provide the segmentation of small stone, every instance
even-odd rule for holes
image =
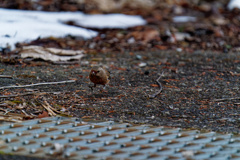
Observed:
[[[142,56],[140,55],[136,55],[136,59],[138,60],[141,60],[142,58]]]
[[[130,45],[131,44],[135,43],[135,41],[134,37],[129,38],[127,41]]]
[[[182,48],[177,48],[176,51],[178,52],[182,52]]]
[[[142,62],[141,62],[137,65],[140,67],[145,67],[147,64],[148,63]]]

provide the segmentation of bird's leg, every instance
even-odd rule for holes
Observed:
[[[89,85],[88,87],[93,91],[93,87],[96,87],[96,84],[94,82],[94,86]]]
[[[93,86],[89,85],[88,87],[93,91]]]
[[[107,92],[106,89],[107,85],[104,85],[102,89],[101,88],[101,92]]]

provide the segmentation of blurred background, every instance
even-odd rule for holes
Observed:
[[[226,52],[233,51],[238,51],[240,46],[239,42],[240,36],[239,8],[235,7],[233,3],[237,4],[238,1],[216,0],[130,0],[132,1],[126,0],[21,0],[17,1],[13,0],[0,0],[0,7],[3,8],[28,10],[49,11],[80,11],[89,14],[97,14],[120,13],[131,15],[139,15],[143,17],[147,23],[146,25],[134,27],[126,29],[106,29],[90,28],[98,31],[98,36],[92,39],[83,41],[72,37],[66,37],[64,40],[60,38],[54,39],[39,39],[31,43],[32,44],[36,45],[40,44],[47,47],[51,47],[76,49],[80,46],[88,52],[94,53],[97,52],[115,52],[152,50],[162,50],[173,49],[178,51],[209,50],[214,50]],[[30,44],[19,43],[16,47],[21,47]],[[68,24],[77,25],[69,21]],[[68,41],[75,42],[77,43],[71,43]]]

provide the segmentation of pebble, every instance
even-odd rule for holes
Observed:
[[[135,43],[135,41],[134,37],[129,38],[127,41],[130,45],[131,44]]]
[[[138,60],[141,60],[142,58],[142,56],[140,55],[136,55],[136,59]]]
[[[145,67],[147,64],[148,63],[142,62],[141,62],[137,65],[140,67]]]
[[[182,48],[177,48],[176,51],[178,52],[182,52]]]

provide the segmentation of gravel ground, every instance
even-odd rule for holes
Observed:
[[[227,132],[239,133],[240,101],[239,83],[240,69],[240,53],[206,52],[196,51],[192,53],[188,53],[168,51],[159,51],[157,52],[135,52],[108,54],[88,55],[83,59],[81,63],[72,65],[54,65],[46,62],[36,61],[28,63],[16,64],[12,64],[0,63],[1,74],[6,75],[11,75],[13,79],[5,78],[0,78],[0,82],[1,86],[34,84],[44,82],[55,82],[73,79],[77,81],[73,83],[43,85],[31,87],[1,89],[1,108],[0,115],[8,114],[14,116],[21,116],[25,119],[40,117],[50,116],[49,112],[44,111],[43,104],[48,104],[56,109],[56,114],[80,117],[84,120],[111,120],[141,124],[148,124],[187,128],[191,128]],[[104,91],[102,86],[98,86],[92,91],[89,87],[90,83],[88,77],[88,75],[92,65],[104,65],[111,71],[111,81],[108,87]],[[163,87],[162,92],[152,99],[148,96],[157,92],[159,88],[156,80],[162,72],[162,76],[159,81]]]

